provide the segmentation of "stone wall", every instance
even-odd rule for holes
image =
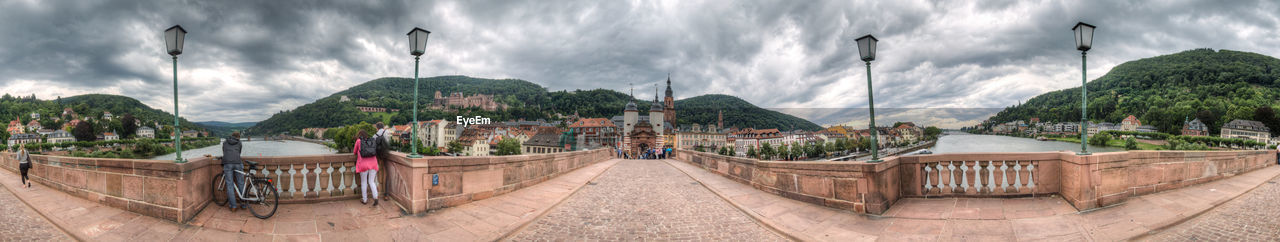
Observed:
[[[890,157],[880,163],[848,162],[765,161],[683,150],[676,153],[674,159],[688,162],[741,183],[794,200],[862,213],[881,214],[901,197],[1007,197],[1060,195],[1080,211],[1120,203],[1129,197],[1163,191],[1211,181],[1276,164],[1276,151],[1139,151],[1100,153],[1081,157],[1070,152],[948,154]]]
[[[84,199],[129,211],[181,223],[188,221],[210,204],[212,197],[212,176],[223,172],[218,157],[198,157],[181,164],[168,160],[106,159],[32,155],[33,167],[29,176],[34,181]],[[387,192],[404,211],[412,213],[459,205],[505,193],[533,185],[572,170],[612,158],[612,152],[606,149],[548,154],[482,157],[438,157],[408,158],[405,154],[393,152],[379,171],[381,183],[390,186]],[[358,198],[360,194],[353,154],[274,157],[245,157],[262,165],[251,173],[271,178],[279,190],[281,203],[305,203]],[[17,174],[18,164],[11,153],[0,153],[0,166]],[[439,183],[433,184],[433,178],[437,178]]]
[[[478,157],[433,157],[421,160],[415,160],[411,163],[397,162],[397,177],[392,178],[397,186],[406,192],[398,196],[414,195],[405,210],[414,213],[446,207],[452,207],[506,193],[542,182],[573,170],[613,158],[611,150],[604,149],[597,150],[544,154]],[[422,166],[423,160],[428,165]]]
[[[211,201],[210,183],[213,159],[203,157],[192,159],[187,163],[179,164],[166,160],[148,160],[81,158],[39,155],[31,155],[33,167],[28,176],[34,181],[78,197],[105,205],[137,213],[178,222],[183,222],[192,218]],[[13,158],[13,153],[1,153],[0,158],[0,167],[17,173],[18,163]]]
[[[1276,151],[1140,151],[1101,153],[1088,156],[1077,156],[1073,154],[1063,157],[1061,178],[1064,182],[1060,194],[1078,209],[1083,210],[1107,206],[1121,203],[1129,197],[1165,191],[1221,179],[1276,164]]]

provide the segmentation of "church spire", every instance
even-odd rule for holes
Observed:
[[[670,74],[668,73],[667,83],[666,92],[665,91],[666,97],[672,97],[673,93],[672,89],[671,84]]]

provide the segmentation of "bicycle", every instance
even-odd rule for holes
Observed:
[[[244,176],[243,183],[245,187],[237,187],[235,191],[239,203],[249,205],[250,212],[256,217],[262,219],[267,219],[274,215],[278,206],[278,195],[276,190],[272,183],[272,179],[253,175],[240,170],[234,171]],[[223,179],[223,173],[219,173],[213,177],[213,199],[215,203],[220,206],[224,206],[228,202],[226,190],[226,183]],[[245,160],[249,170],[257,170],[258,163]]]

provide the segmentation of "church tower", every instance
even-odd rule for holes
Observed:
[[[657,85],[655,85],[655,97],[651,105],[649,117],[650,122],[653,126],[654,131],[660,138],[664,133],[664,132],[667,127],[666,120],[664,117],[665,110],[662,105],[659,101],[657,93]]]
[[[664,118],[663,120],[673,126],[678,126],[676,119],[674,104],[673,91],[672,91],[670,75],[668,73],[667,85],[665,93],[664,104],[665,107],[664,112]]]

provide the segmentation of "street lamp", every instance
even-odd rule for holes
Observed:
[[[174,146],[176,150],[176,157],[175,162],[180,163],[186,162],[182,159],[181,136],[181,130],[179,125],[178,94],[177,56],[182,53],[186,31],[179,25],[175,25],[165,30],[166,51],[172,56],[173,64],[174,83],[173,87],[174,93]]]
[[[417,152],[416,148],[418,136],[417,135],[418,126],[417,115],[419,99],[418,98],[419,89],[418,76],[418,69],[420,56],[425,53],[425,48],[429,33],[431,32],[421,28],[416,27],[407,34],[410,42],[411,49],[410,54],[415,57],[415,70],[414,79],[415,83],[414,87],[413,110],[413,124],[411,125],[412,129],[411,152],[407,157],[414,158],[418,158],[423,157]]]
[[[874,102],[872,84],[870,62],[875,59],[876,47],[878,40],[873,36],[869,34],[857,39],[856,40],[861,58],[866,63],[869,107],[870,118],[869,129],[871,136],[872,158],[867,162],[872,163],[882,162],[881,161],[878,156],[878,131],[875,125]]]
[[[1093,34],[1095,26],[1081,22],[1078,22],[1072,29],[1075,35],[1075,40],[1078,50],[1082,51],[1082,78],[1081,95],[1082,99],[1081,112],[1081,151],[1076,154],[1080,155],[1091,155],[1087,150],[1088,133],[1087,112],[1087,76],[1086,67],[1087,51],[1091,49]]]

